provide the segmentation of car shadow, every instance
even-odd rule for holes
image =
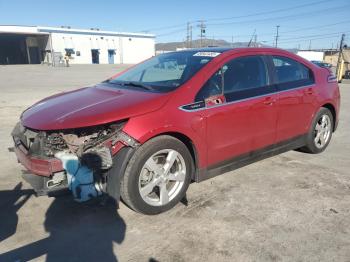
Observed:
[[[47,211],[44,224],[45,230],[49,233],[48,237],[10,251],[0,255],[0,261],[26,261],[33,260],[41,256],[46,255],[46,261],[118,261],[116,255],[113,250],[113,243],[121,244],[125,237],[126,225],[124,221],[119,215],[115,205],[112,201],[104,202],[98,198],[84,203],[78,203],[74,201],[72,195],[55,198]],[[3,236],[8,237],[15,232],[4,232]],[[11,220],[11,216],[3,218]],[[4,211],[9,209],[3,209]]]

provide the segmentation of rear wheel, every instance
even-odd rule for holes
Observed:
[[[313,121],[311,128],[307,137],[307,143],[305,147],[301,148],[302,151],[315,154],[319,153],[325,150],[331,140],[334,124],[333,116],[331,112],[326,108],[321,108],[316,115]]]
[[[136,211],[146,214],[157,214],[168,210],[177,204],[184,196],[189,185],[193,168],[193,163],[191,155],[186,147],[182,142],[171,136],[159,136],[147,142],[138,149],[131,159],[126,169],[125,174],[122,180],[121,189],[121,195],[124,202],[130,207]]]

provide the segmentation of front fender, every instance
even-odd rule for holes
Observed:
[[[198,114],[185,112],[178,109],[173,112],[165,112],[161,110],[151,113],[129,119],[126,125],[124,126],[123,131],[135,139],[142,144],[154,137],[167,133],[176,133],[181,134],[189,138],[194,146],[197,153],[197,167],[200,168],[205,167],[207,162],[207,157],[206,153],[207,145],[205,138],[206,128],[206,123],[205,118]]]

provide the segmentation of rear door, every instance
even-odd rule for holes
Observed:
[[[272,68],[274,76],[274,82],[279,93],[277,103],[278,112],[277,121],[277,134],[276,143],[290,139],[295,138],[308,132],[310,121],[314,112],[315,86],[314,76],[311,69],[295,60],[284,56],[271,56]]]
[[[236,157],[272,144],[275,142],[276,134],[276,121],[277,117],[276,104],[276,93],[275,86],[271,86],[264,56],[247,56],[234,59],[226,63],[210,78],[197,95],[196,102],[205,101],[206,109],[201,111],[207,122],[207,128],[208,162],[209,166],[216,165],[226,160],[230,160]]]

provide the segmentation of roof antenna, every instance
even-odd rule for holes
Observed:
[[[254,37],[256,33],[256,29],[254,29],[254,31],[248,44],[248,47],[250,47],[252,43]]]

